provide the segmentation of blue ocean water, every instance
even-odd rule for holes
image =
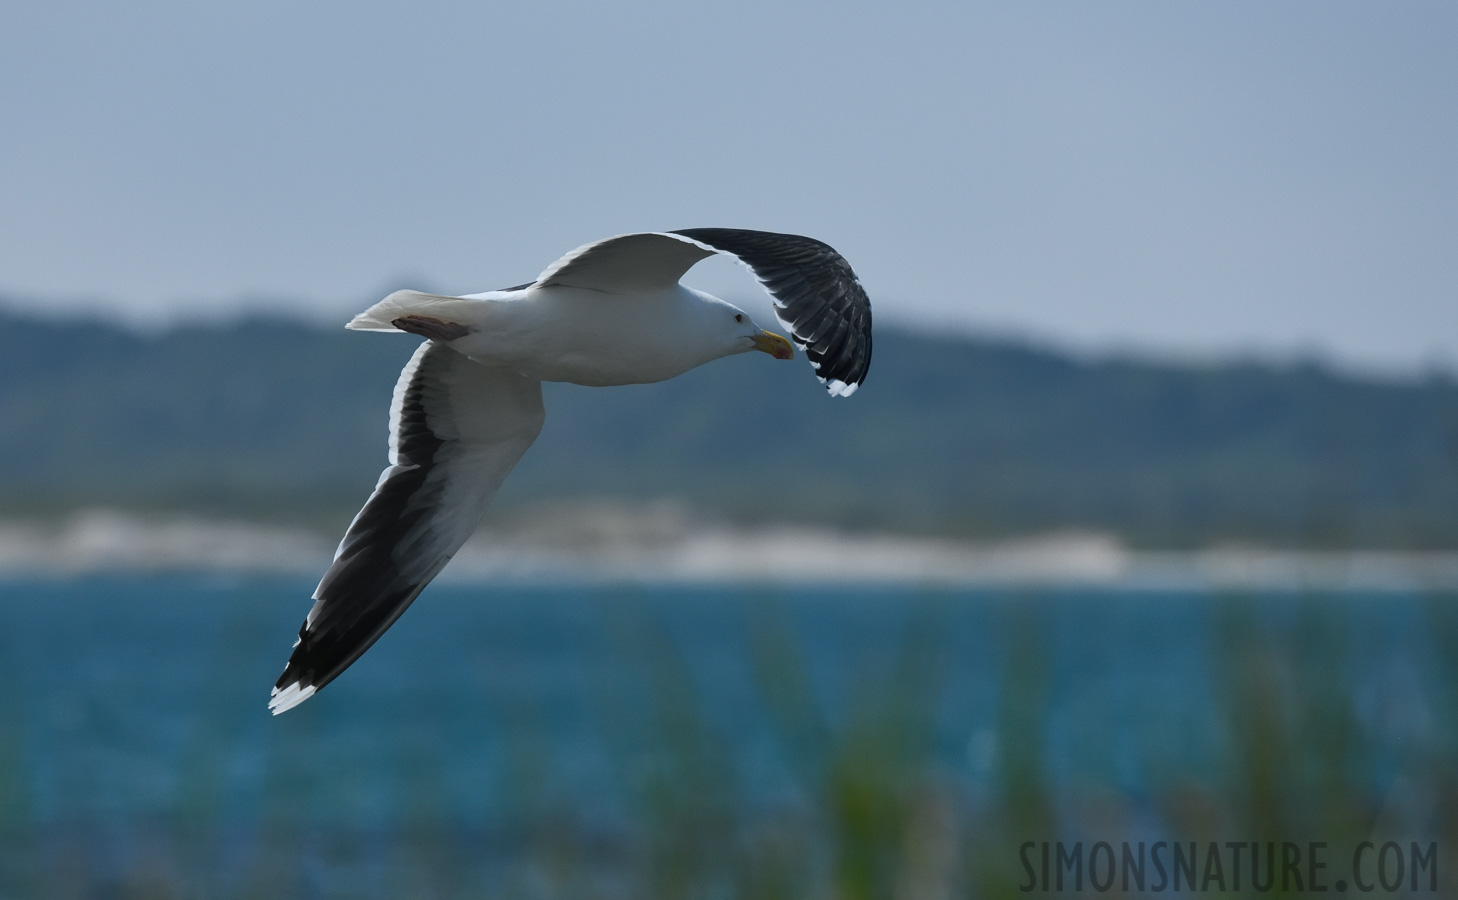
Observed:
[[[1093,785],[1137,799],[1177,780],[1218,780],[1252,679],[1305,680],[1349,703],[1372,746],[1366,774],[1378,788],[1409,756],[1437,746],[1453,692],[1451,658],[1433,621],[1451,602],[1405,593],[1220,595],[1204,592],[891,588],[773,588],[579,585],[435,586],[356,665],[312,700],[276,719],[264,707],[308,604],[311,584],[300,579],[141,577],[0,583],[0,817],[42,829],[77,826],[124,834],[131,825],[185,814],[245,829],[274,815],[327,825],[388,829],[426,801],[464,827],[489,827],[525,804],[564,805],[606,824],[632,818],[635,792],[675,746],[712,750],[716,768],[703,777],[745,804],[775,804],[803,789],[799,756],[815,754],[815,733],[837,735],[878,714],[915,738],[927,765],[976,796],[997,791],[1013,729],[1031,733],[1051,790]]]

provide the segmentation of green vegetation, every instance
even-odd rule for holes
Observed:
[[[222,778],[246,721],[257,722],[258,705],[237,681],[220,680],[192,727],[171,813],[150,822],[103,817],[36,824],[22,802],[1,806],[0,891],[5,896],[264,897],[760,898],[1019,897],[1030,876],[1021,856],[1030,842],[1094,843],[1215,842],[1328,842],[1328,886],[1351,870],[1346,861],[1360,841],[1437,842],[1440,892],[1421,896],[1453,896],[1449,859],[1458,846],[1452,696],[1405,689],[1397,696],[1425,723],[1416,742],[1398,736],[1399,757],[1377,762],[1406,726],[1370,709],[1371,685],[1355,681],[1359,633],[1335,596],[1312,596],[1289,621],[1273,621],[1246,598],[1215,602],[1214,686],[1209,696],[1210,766],[1168,758],[1127,731],[1078,748],[1079,757],[1099,758],[1132,738],[1146,790],[1132,793],[1109,781],[1056,775],[1046,758],[1055,663],[1047,650],[1055,623],[1039,596],[1006,597],[996,642],[1005,649],[986,779],[979,783],[934,747],[937,715],[962,702],[943,677],[948,651],[937,597],[923,598],[892,656],[861,670],[844,704],[828,704],[812,680],[806,649],[774,600],[762,598],[746,606],[756,694],[773,720],[776,752],[786,761],[792,784],[769,800],[739,788],[743,774],[731,749],[739,739],[700,692],[681,649],[654,615],[630,602],[612,614],[613,650],[603,661],[593,706],[614,751],[601,793],[624,796],[628,806],[604,817],[602,797],[553,788],[553,710],[529,702],[508,710],[485,705],[505,727],[509,753],[472,776],[496,786],[486,826],[462,818],[460,799],[446,795],[443,756],[453,728],[434,697],[416,697],[420,713],[402,721],[332,724],[359,739],[393,746],[394,767],[365,768],[337,740],[328,749],[317,739],[329,715],[320,705],[271,723],[256,819],[231,817]],[[1432,598],[1428,641],[1410,647],[1455,685],[1453,596]],[[360,810],[361,781],[395,780],[404,804],[382,829]],[[234,672],[258,631],[246,613],[225,631],[217,668]],[[24,752],[0,754],[0,783],[11,795],[28,781]],[[6,708],[0,748],[20,729],[15,708]],[[96,850],[108,843],[126,848],[123,863]],[[1234,894],[1228,861],[1215,894]],[[1211,872],[1201,852],[1200,878]]]
[[[1228,539],[1305,546],[1449,547],[1458,543],[1458,386],[1449,378],[1388,384],[1340,375],[1313,364],[1181,366],[1124,360],[1086,361],[1005,343],[928,337],[881,329],[870,381],[849,401],[829,400],[803,367],[743,357],[721,361],[666,384],[601,390],[549,384],[547,427],[503,491],[500,509],[585,498],[680,498],[698,509],[744,521],[783,519],[851,528],[998,536],[1076,527],[1114,532],[1141,546],[1196,546]],[[355,510],[384,463],[384,422],[393,380],[416,340],[404,336],[355,334],[291,322],[255,320],[140,336],[97,323],[6,319],[0,326],[0,517],[48,515],[95,504],[337,523]]]

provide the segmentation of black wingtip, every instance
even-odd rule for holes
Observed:
[[[722,228],[691,228],[672,232],[735,257],[748,266],[775,300],[776,314],[808,357],[817,375],[833,396],[848,396],[866,379],[871,359],[871,303],[849,263],[834,248],[822,241],[801,235]]]

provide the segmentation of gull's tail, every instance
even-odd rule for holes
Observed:
[[[429,294],[410,290],[399,290],[350,320],[345,327],[352,330],[379,331],[400,331],[391,323],[396,319],[412,314],[451,321],[458,320],[475,302],[461,298]]]

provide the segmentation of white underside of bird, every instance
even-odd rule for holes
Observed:
[[[302,703],[351,664],[391,625],[472,534],[504,479],[539,433],[544,418],[541,381],[601,386],[659,382],[724,356],[757,350],[785,360],[794,355],[790,340],[759,328],[742,309],[677,282],[694,263],[718,252],[730,253],[750,267],[776,300],[776,313],[833,395],[848,396],[863,381],[870,359],[870,304],[848,264],[826,244],[799,236],[724,229],[695,229],[684,232],[627,234],[584,246],[562,258],[528,286],[457,297],[399,290],[349,322],[354,330],[403,331],[427,337],[400,375],[390,407],[389,466],[347,532],[314,597],[315,602],[269,704],[275,715]]]
[[[400,290],[350,322],[347,327],[358,330],[399,331],[402,318],[437,319],[467,327],[467,335],[445,342],[455,351],[482,365],[505,368],[535,380],[598,386],[649,383],[666,380],[712,360],[737,353],[761,350],[787,358],[794,354],[790,341],[759,328],[743,311],[715,297],[677,284],[651,293],[619,294],[559,284],[504,292],[489,292],[456,298]]]

